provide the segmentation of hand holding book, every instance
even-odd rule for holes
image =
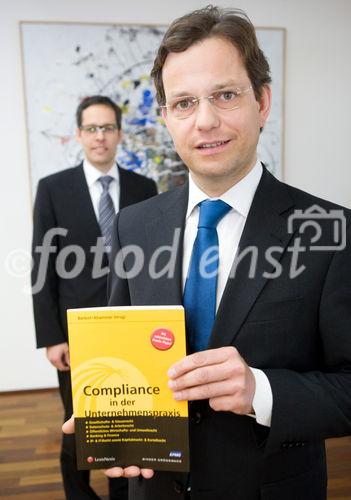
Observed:
[[[142,475],[146,479],[153,478],[154,472],[152,469],[140,468],[136,466],[130,466],[125,468],[117,467],[113,467],[106,470],[104,472],[107,477],[112,478],[124,477],[129,478],[136,477]],[[75,432],[74,423],[74,416],[72,415],[70,419],[65,422],[62,427],[62,431],[66,434],[72,434]]]

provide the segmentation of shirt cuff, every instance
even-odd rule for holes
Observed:
[[[251,370],[255,378],[256,387],[252,405],[255,412],[255,417],[258,424],[270,427],[271,423],[272,414],[273,400],[272,390],[268,378],[265,373],[261,370],[254,368],[250,367]]]

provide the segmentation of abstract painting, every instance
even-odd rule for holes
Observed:
[[[164,26],[124,25],[36,22],[25,21],[20,23],[21,32],[29,150],[30,156],[30,172],[33,194],[40,178],[49,174],[77,164],[81,161],[81,150],[75,139],[75,111],[79,103],[84,97],[96,94],[107,95],[120,105],[123,111],[123,122],[124,140],[118,147],[117,160],[121,166],[149,176],[158,183],[161,192],[183,183],[186,177],[186,169],[174,149],[173,144],[160,115],[150,74],[155,54],[166,29]],[[273,82],[273,105],[270,118],[261,135],[259,146],[260,157],[271,171],[281,178],[282,172],[282,127],[284,46],[284,29],[257,29],[257,37],[270,62]]]

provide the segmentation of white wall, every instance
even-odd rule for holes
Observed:
[[[1,320],[0,391],[56,386],[56,375],[47,362],[43,351],[35,351],[33,323],[30,296],[23,291],[28,285],[28,276],[13,277],[7,268],[11,252],[29,250],[31,235],[31,208],[29,184],[28,155],[26,142],[24,100],[23,94],[18,20],[107,22],[166,23],[190,10],[206,5],[209,1],[181,0],[112,1],[62,0],[58,3],[51,0],[0,0],[0,60],[1,64],[0,95],[0,151],[2,156],[0,208],[2,231],[2,243],[0,249],[0,316]],[[235,2],[218,1],[221,6],[239,7],[245,9],[256,26],[285,27],[287,32],[285,103],[285,154],[284,177],[287,182],[344,205],[351,206],[350,148],[351,138],[350,114],[351,110],[351,60],[350,56],[351,32],[349,25],[351,17],[351,2],[347,0],[264,0],[239,0]],[[22,263],[17,259],[16,264],[19,272]]]

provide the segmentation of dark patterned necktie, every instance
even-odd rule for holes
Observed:
[[[105,239],[105,246],[110,246],[112,237],[112,226],[115,215],[115,210],[114,206],[109,190],[110,183],[113,181],[113,177],[109,176],[103,176],[97,179],[101,183],[103,190],[99,202],[98,210],[99,214],[99,223],[101,230],[101,232]]]

